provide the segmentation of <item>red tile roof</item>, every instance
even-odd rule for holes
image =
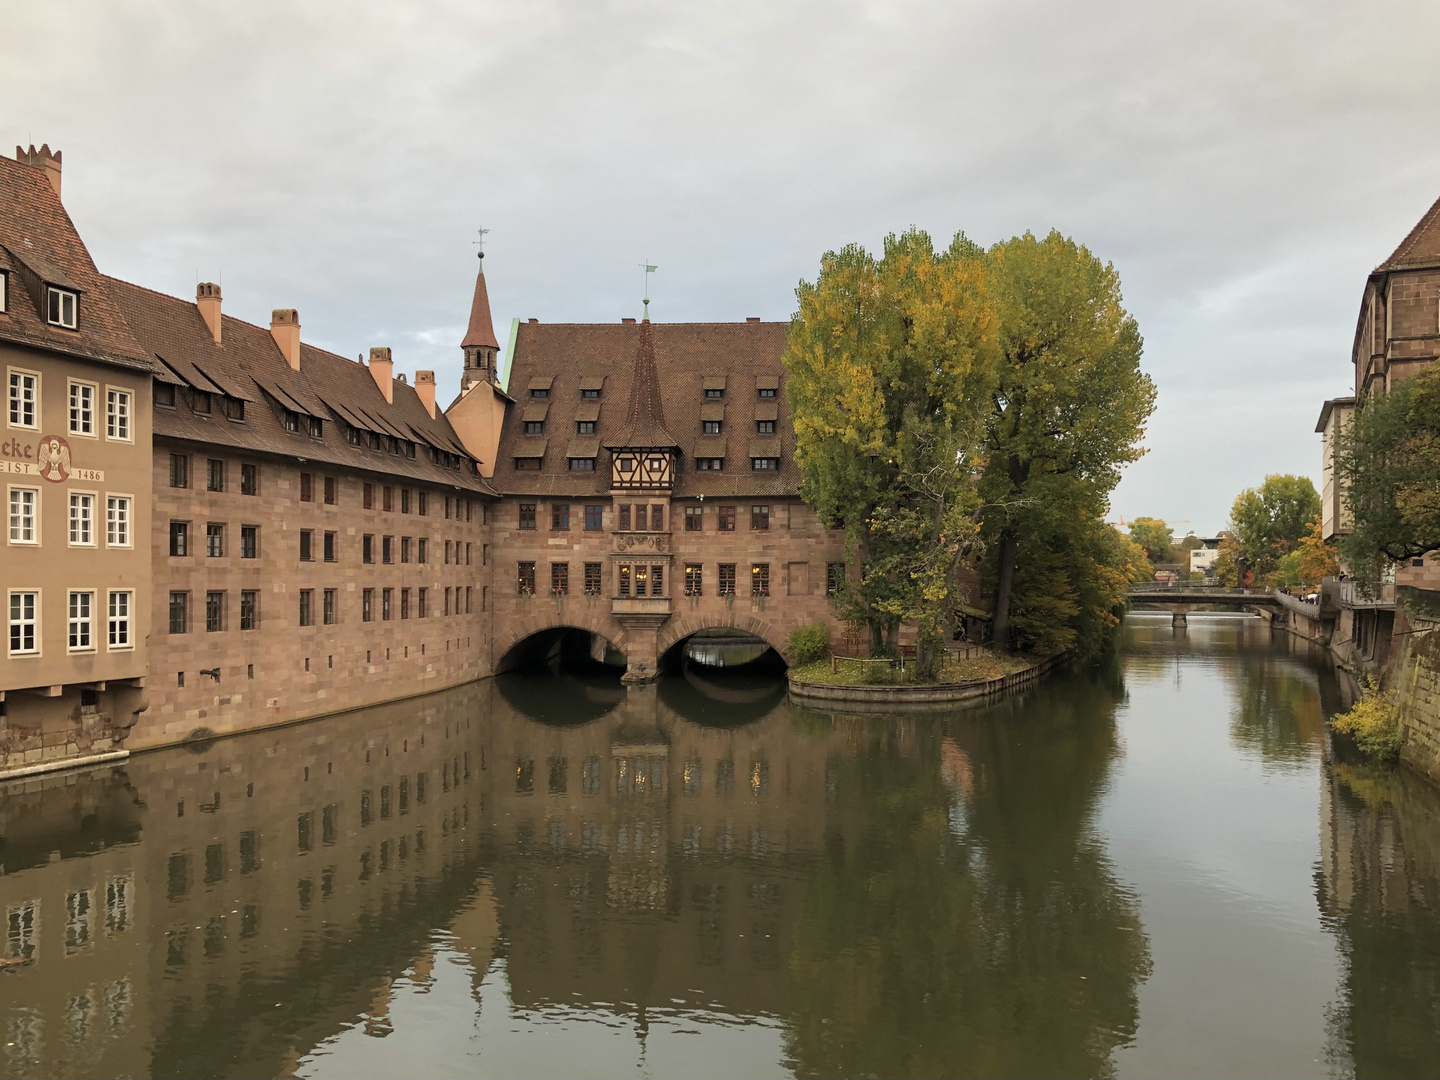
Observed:
[[[663,398],[656,366],[652,327],[649,319],[640,322],[639,340],[635,356],[625,426],[606,442],[606,449],[678,449],[682,444],[666,429],[663,410]]]
[[[477,275],[469,323],[465,337],[461,344],[462,348],[477,346],[498,349],[499,345],[494,332],[483,265]]]
[[[156,366],[134,337],[43,168],[0,156],[0,270],[8,271],[9,282],[6,313],[0,315],[0,340],[36,347],[126,368],[152,372]],[[79,294],[77,330],[68,330],[49,325],[43,313],[47,283],[73,290]]]
[[[1429,209],[1392,254],[1376,268],[1377,273],[1401,269],[1440,265],[1440,200],[1437,200]]]

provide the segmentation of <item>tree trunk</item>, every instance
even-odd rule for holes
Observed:
[[[1002,652],[1010,653],[1010,605],[1018,542],[1013,532],[1007,530],[1002,534],[999,551],[999,565],[996,600],[992,636],[994,647]]]
[[[879,656],[883,650],[882,623],[877,619],[871,619],[866,622],[869,635],[869,656],[874,657]]]

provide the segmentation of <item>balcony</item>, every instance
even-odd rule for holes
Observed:
[[[1339,582],[1340,602],[1342,607],[1375,609],[1394,608],[1396,597],[1394,583],[1386,583],[1374,588],[1374,595],[1367,595],[1358,588],[1359,583],[1352,581]]]

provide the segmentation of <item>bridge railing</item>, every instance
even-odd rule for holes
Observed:
[[[1179,582],[1169,583],[1162,582],[1131,585],[1128,590],[1130,596],[1175,593],[1186,593],[1228,597],[1271,596],[1270,590],[1236,588],[1212,585],[1196,585]]]

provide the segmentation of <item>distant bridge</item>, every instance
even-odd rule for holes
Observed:
[[[1132,586],[1128,591],[1128,598],[1132,606],[1170,611],[1173,625],[1185,625],[1189,613],[1200,608],[1218,608],[1234,610],[1249,610],[1270,617],[1287,607],[1286,600],[1293,604],[1300,602],[1269,590],[1200,586],[1186,584],[1166,585],[1155,583]]]

